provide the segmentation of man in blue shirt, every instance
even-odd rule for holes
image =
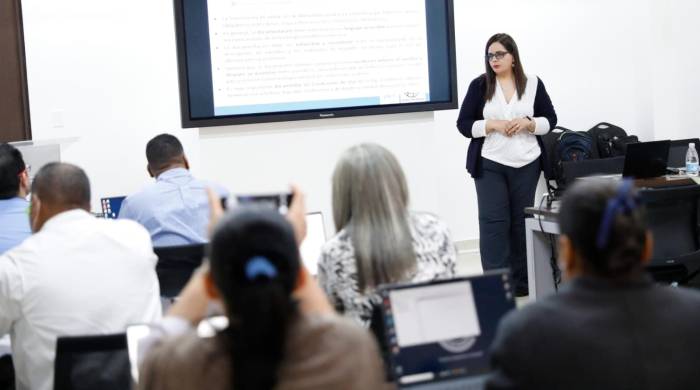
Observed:
[[[222,199],[228,197],[228,192],[220,186],[195,179],[189,171],[189,164],[181,144],[177,138],[169,134],[161,134],[149,141],[146,147],[146,155],[148,162],[147,171],[157,180],[139,192],[127,197],[122,204],[118,218],[136,220],[149,231],[154,247],[176,246],[203,243],[207,241],[207,229],[209,221],[209,209],[207,187],[214,189]]]
[[[29,203],[26,199],[29,189],[29,176],[21,152],[11,145],[7,144],[0,144],[0,254],[18,245],[31,234],[28,211]]]

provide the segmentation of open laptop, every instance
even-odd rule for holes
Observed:
[[[326,241],[326,232],[322,212],[312,212],[306,214],[307,233],[305,238],[300,247],[301,257],[304,264],[309,272],[313,275],[317,275],[318,265],[318,261],[320,257],[322,247]]]
[[[665,140],[663,141],[658,141],[634,143],[627,145],[623,173],[623,177],[646,178],[660,177],[666,174],[669,152],[671,141]]]
[[[114,219],[118,218],[122,203],[127,196],[119,196],[113,197],[101,198],[101,202],[102,214],[104,218],[109,219]]]
[[[117,334],[80,336],[68,336],[58,337],[56,341],[54,369],[54,383],[52,390],[98,389],[112,388],[117,389],[126,389],[131,388],[131,380],[129,371],[130,365],[127,347],[127,336],[123,333]]]
[[[700,139],[696,138],[690,139],[672,140],[670,144],[669,154],[668,159],[668,164],[669,169],[676,168],[675,171],[678,171],[678,167],[679,168],[685,169],[685,157],[690,143],[695,143],[696,148],[700,147]]]
[[[131,374],[134,384],[138,384],[139,380],[139,365],[144,358],[141,354],[143,353],[141,344],[149,338],[154,330],[155,325],[143,324],[135,324],[127,327],[126,334],[127,348]],[[225,329],[229,323],[227,316],[215,315],[204,319],[197,325],[197,333],[199,337],[204,338],[214,337],[219,331]],[[161,329],[156,332],[162,332]]]
[[[22,141],[10,144],[14,145],[22,154],[22,156],[28,171],[30,182],[32,182],[36,174],[41,168],[49,163],[61,161],[60,144],[42,144],[41,142],[29,141]]]
[[[508,271],[502,270],[487,273],[483,275],[422,283],[381,287],[379,291],[382,303],[384,334],[388,351],[387,359],[392,373],[400,389],[425,390],[452,389],[483,389],[490,369],[489,352],[500,319],[509,311],[515,308]]]

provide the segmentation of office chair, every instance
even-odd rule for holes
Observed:
[[[654,279],[660,282],[682,285],[694,284],[694,278],[700,274],[700,186],[670,187],[644,190],[640,191],[640,195],[647,208],[649,227],[654,237],[654,249],[653,256],[648,268]]]
[[[156,270],[160,285],[160,292],[162,297],[169,298],[177,297],[188,281],[195,270],[200,266],[205,255],[205,244],[190,245],[154,248],[154,251],[158,258]]]
[[[371,319],[370,317],[369,329],[376,341],[381,355],[385,373],[386,382],[392,382],[396,380],[395,373],[391,368],[389,363],[390,359],[390,353],[389,346],[386,339],[386,328],[384,323],[382,303],[381,302],[371,301],[372,306]]]
[[[0,358],[0,390],[15,390],[15,383],[14,368],[12,359],[11,355],[5,355]]]
[[[673,140],[672,139],[670,147],[667,166],[675,168],[681,167],[685,167],[685,157],[688,147],[689,142],[695,143],[696,150],[700,148],[700,139],[696,138],[691,139]]]
[[[54,367],[54,390],[131,390],[132,383],[128,353],[126,335],[122,333],[109,335],[69,337],[58,337],[56,347],[56,355]]]

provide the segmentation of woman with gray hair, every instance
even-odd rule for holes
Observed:
[[[374,144],[361,144],[348,149],[341,157],[336,166],[333,177],[333,214],[337,234],[324,245],[319,262],[318,278],[336,309],[368,327],[371,316],[373,299],[378,299],[374,292],[377,286],[388,283],[419,281],[453,277],[455,273],[456,253],[446,225],[434,215],[408,211],[409,195],[403,170],[394,155],[384,147]]]

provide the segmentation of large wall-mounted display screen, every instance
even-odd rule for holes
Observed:
[[[452,0],[175,0],[175,11],[183,127],[216,126],[234,124],[448,109],[457,108],[453,10]]]

